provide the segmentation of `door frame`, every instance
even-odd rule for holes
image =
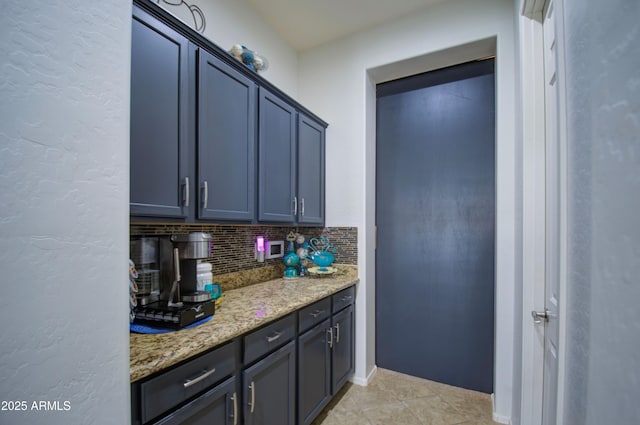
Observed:
[[[516,150],[516,95],[517,69],[511,67],[515,61],[515,38],[502,38],[501,33],[491,36],[426,54],[367,69],[364,89],[366,97],[366,164],[364,190],[367,194],[364,215],[365,227],[358,237],[362,239],[363,252],[362,257],[366,258],[366,265],[361,272],[361,279],[367,283],[359,288],[358,300],[364,307],[355,309],[361,312],[359,318],[364,320],[373,320],[374,315],[375,295],[368,288],[375,287],[375,246],[376,242],[375,213],[375,187],[376,175],[375,162],[376,84],[469,61],[492,56],[496,57],[496,207],[495,312],[494,393],[492,397],[493,421],[508,424],[511,418],[513,399],[514,330],[517,325],[514,319],[517,312],[514,308],[514,281],[520,246],[517,242],[516,230],[520,223],[515,217],[520,214],[517,196],[521,189],[517,183]],[[356,349],[356,383],[366,385],[375,373],[375,331],[356,332],[356,347],[367,347],[367,352]],[[358,370],[366,365],[366,371]]]
[[[522,110],[521,136],[523,143],[523,265],[522,323],[521,425],[541,425],[542,419],[544,349],[544,328],[532,324],[531,311],[544,309],[545,297],[545,199],[546,164],[545,155],[545,92],[544,69],[543,18],[550,0],[521,0],[522,7],[519,18],[520,67]],[[566,80],[565,69],[563,0],[554,0],[556,19],[556,37],[558,57],[557,72],[559,90],[558,97],[558,140],[560,151],[558,179],[555,183],[560,193],[560,218],[558,223],[560,248],[559,317],[558,377],[557,424],[562,423],[564,400],[566,341],[566,279],[568,255],[567,250],[567,208],[568,180],[566,98]]]

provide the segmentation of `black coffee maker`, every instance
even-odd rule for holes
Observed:
[[[210,258],[212,236],[210,234],[199,232],[195,232],[187,234],[178,234],[159,238],[160,286],[160,301],[136,308],[136,322],[142,322],[153,325],[180,328],[213,315],[215,310],[215,300],[212,300],[209,292],[197,290],[197,274],[198,260]]]
[[[181,297],[178,299],[183,302],[203,302],[211,299],[211,293],[197,289],[197,272],[199,260],[204,259],[208,259],[211,255],[211,244],[212,238],[210,234],[201,232],[194,232],[187,234],[172,235],[171,238],[174,248],[174,270],[177,266],[179,275]],[[176,249],[178,261],[176,265]]]

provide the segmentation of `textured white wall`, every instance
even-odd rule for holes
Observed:
[[[569,159],[569,264],[567,304],[567,348],[564,423],[568,425],[638,424],[640,413],[640,283],[640,2],[633,0],[614,0],[607,2],[585,2],[578,0],[564,0]]]
[[[4,0],[0,17],[0,258],[0,319],[3,329],[0,335],[0,399],[7,401],[25,401],[27,411],[14,412],[0,411],[1,424],[124,424],[129,422],[128,332],[127,319],[128,198],[130,25],[131,3],[127,0],[54,0],[45,2],[32,0]],[[62,411],[32,411],[34,401],[58,402]]]
[[[403,76],[421,71],[415,68],[416,63],[430,64],[435,67],[423,67],[424,71],[453,64],[446,61],[456,56],[459,46],[490,38],[497,40],[497,145],[498,199],[496,323],[496,413],[501,420],[508,420],[511,408],[513,344],[515,257],[522,249],[516,245],[516,179],[515,116],[514,4],[509,0],[491,0],[480,2],[469,0],[452,0],[432,7],[425,11],[301,53],[299,86],[300,100],[330,123],[327,134],[327,226],[359,226],[359,260],[361,281],[357,302],[356,380],[365,380],[375,364],[375,320],[373,226],[375,206],[375,157],[372,151],[375,145],[375,103],[374,84],[383,81],[381,75]],[[473,55],[474,50],[465,51],[465,55]],[[441,53],[451,48],[450,55]]]
[[[298,55],[294,48],[289,45],[267,24],[260,17],[245,1],[231,0],[186,0],[186,3],[196,5],[202,10],[206,20],[204,35],[223,49],[228,50],[234,44],[243,44],[265,56],[270,61],[270,68],[259,74],[295,99],[298,94]],[[194,28],[195,22],[186,5],[174,6],[166,3],[162,0],[156,0],[158,4]]]

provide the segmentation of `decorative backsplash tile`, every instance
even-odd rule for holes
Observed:
[[[338,252],[335,256],[335,262],[339,264],[347,264],[358,265],[357,232],[357,227],[327,227],[329,228],[324,228],[320,235],[324,235],[328,237],[333,245],[338,248]],[[306,236],[303,230],[301,233]]]
[[[254,255],[254,247],[256,236],[261,235],[270,241],[284,240],[286,250],[286,237],[290,231],[302,234],[308,239],[314,237],[327,236],[333,245],[338,248],[338,252],[335,256],[335,262],[339,264],[357,264],[357,227],[332,227],[328,228],[280,226],[239,225],[196,224],[145,223],[130,223],[130,237],[134,238],[144,236],[167,236],[174,234],[197,232],[205,232],[212,235],[211,263],[215,281],[220,280],[224,289],[243,286],[281,276],[284,269],[281,258],[267,259],[262,264],[256,261]],[[242,273],[248,271],[252,273]]]

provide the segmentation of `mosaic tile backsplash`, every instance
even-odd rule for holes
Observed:
[[[308,239],[314,237],[327,236],[333,245],[338,248],[338,252],[335,256],[335,263],[357,265],[357,227],[331,227],[327,228],[309,227],[238,225],[143,223],[130,223],[130,234],[131,238],[143,236],[167,236],[174,234],[196,232],[203,232],[210,233],[213,239],[210,262],[214,276],[214,281],[220,281],[223,285],[223,290],[267,280],[281,276],[284,269],[281,258],[267,259],[262,264],[256,261],[254,255],[254,247],[256,236],[261,235],[270,241],[284,240],[286,249],[286,237],[290,231],[304,235]],[[242,279],[236,278],[243,275]]]

